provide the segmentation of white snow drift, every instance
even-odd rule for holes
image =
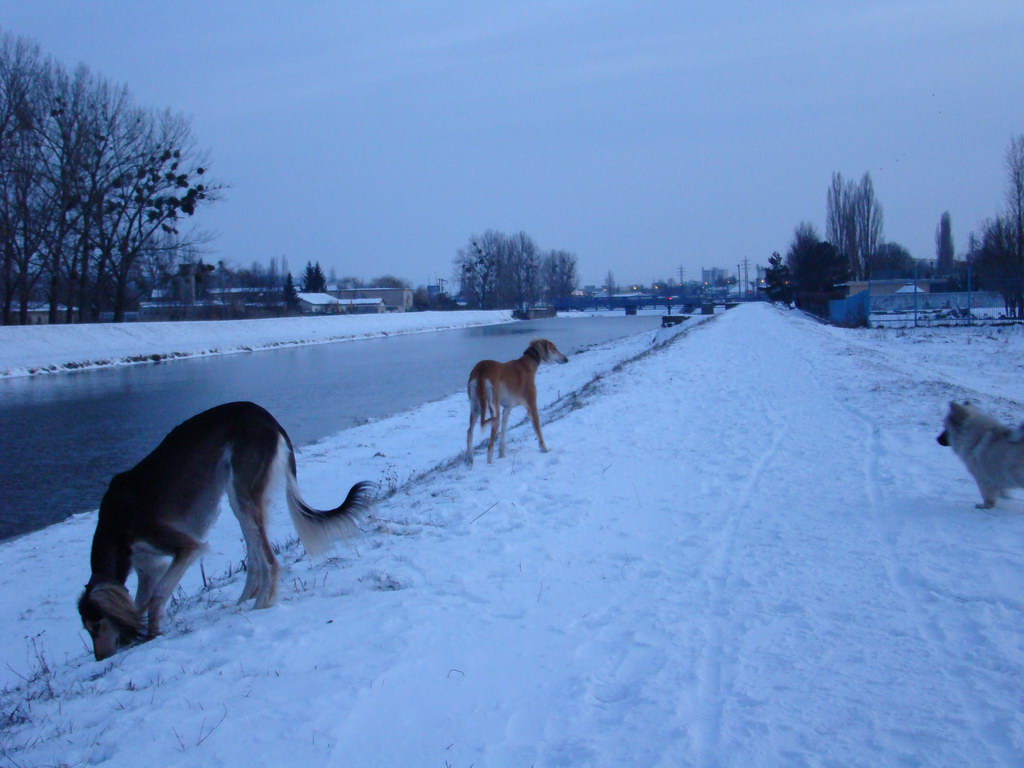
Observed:
[[[954,329],[917,334],[833,329],[765,305],[751,304],[690,327],[647,333],[593,350],[539,374],[550,454],[539,454],[529,426],[517,426],[508,459],[470,469],[457,461],[468,417],[464,393],[309,445],[299,456],[299,476],[310,502],[326,506],[356,479],[375,479],[390,491],[360,534],[323,562],[309,562],[294,544],[282,509],[272,528],[287,560],[280,604],[264,612],[237,605],[241,550],[234,520],[221,519],[203,567],[190,573],[167,620],[167,635],[96,664],[89,655],[73,604],[88,574],[88,547],[96,516],[90,514],[0,546],[0,589],[8,688],[0,700],[0,752],[12,765],[315,766],[825,766],[934,765],[1020,766],[1024,761],[1021,683],[1024,678],[1024,505],[1018,496],[982,513],[973,483],[951,452],[934,441],[949,399],[972,398],[1004,419],[1020,419],[1024,342],[1019,330]]]
[[[280,347],[341,341],[353,339],[484,325],[511,321],[511,311],[429,312],[359,315],[309,316],[279,319],[67,325],[37,326],[0,326],[0,378],[190,357],[253,351]]]

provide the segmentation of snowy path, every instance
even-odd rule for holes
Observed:
[[[23,722],[0,740],[18,765],[97,763],[134,766],[143,755],[167,765],[459,766],[1015,766],[1023,764],[1024,501],[1012,499],[985,513],[973,509],[976,490],[957,460],[934,442],[948,399],[972,394],[969,383],[998,361],[979,353],[961,382],[930,346],[928,376],[912,375],[914,351],[760,305],[739,308],[694,327],[635,362],[615,363],[644,351],[646,338],[611,345],[542,373],[550,454],[540,454],[526,427],[516,428],[507,460],[448,465],[464,435],[465,408],[458,396],[313,446],[300,457],[300,475],[317,496],[374,467],[399,490],[378,508],[376,524],[324,564],[290,558],[280,605],[261,613],[233,606],[239,581],[194,596],[180,606],[168,635],[100,666],[75,654],[37,682]],[[63,584],[54,587],[63,617],[54,613],[49,633],[72,632],[73,610]],[[984,395],[1024,412],[1013,385]],[[278,515],[278,539],[289,532]]]

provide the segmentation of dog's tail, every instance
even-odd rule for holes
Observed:
[[[494,387],[485,377],[481,376],[474,379],[469,379],[470,397],[475,397],[480,418],[480,427],[483,428],[495,420],[497,416],[489,395],[489,388]],[[492,413],[488,417],[488,411]]]
[[[282,450],[279,455],[287,455],[286,482],[287,505],[295,528],[304,547],[311,556],[317,556],[328,550],[335,540],[354,534],[359,531],[358,521],[372,506],[372,491],[375,484],[365,481],[361,481],[352,486],[343,502],[336,509],[320,510],[312,507],[303,500],[298,484],[294,454],[290,441],[286,435],[282,440]]]

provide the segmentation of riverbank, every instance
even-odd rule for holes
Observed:
[[[191,569],[170,608],[165,635],[97,664],[88,653],[73,602],[86,581],[94,513],[0,545],[0,650],[9,687],[0,698],[0,754],[13,765],[356,765],[360,766],[935,765],[1020,766],[1024,760],[1020,578],[1024,568],[1024,503],[1018,490],[992,510],[976,511],[977,490],[960,461],[934,441],[950,399],[972,399],[1006,421],[1019,421],[1022,338],[979,329],[896,335],[833,328],[760,303],[603,345],[538,373],[548,454],[539,453],[529,424],[513,424],[507,459],[465,467],[465,393],[346,431],[299,451],[299,478],[309,503],[329,507],[358,479],[377,480],[384,495],[361,532],[316,563],[304,556],[280,507],[272,514],[271,537],[283,561],[280,604],[263,612],[235,604],[242,587],[238,526],[227,511],[216,525],[202,566]]]
[[[34,375],[183,358],[256,351],[283,347],[334,342],[388,335],[416,333],[512,322],[511,310],[493,311],[421,312],[357,315],[310,316],[276,319],[28,326],[0,326],[0,378]]]

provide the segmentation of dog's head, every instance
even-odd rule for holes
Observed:
[[[944,429],[936,438],[938,443],[943,446],[956,447],[957,439],[965,430],[967,424],[972,418],[976,422],[980,421],[986,424],[991,420],[983,416],[974,405],[968,402],[961,403],[950,402],[948,411],[943,423]]]
[[[78,602],[78,608],[84,627],[89,633],[93,641],[95,659],[101,661],[116,653],[119,649],[137,641],[142,631],[142,620],[127,589],[122,585],[111,582],[91,582],[86,587]]]
[[[555,345],[550,341],[545,339],[533,339],[526,352],[536,357],[539,363],[552,362],[563,364],[568,362],[568,357],[559,351]]]

